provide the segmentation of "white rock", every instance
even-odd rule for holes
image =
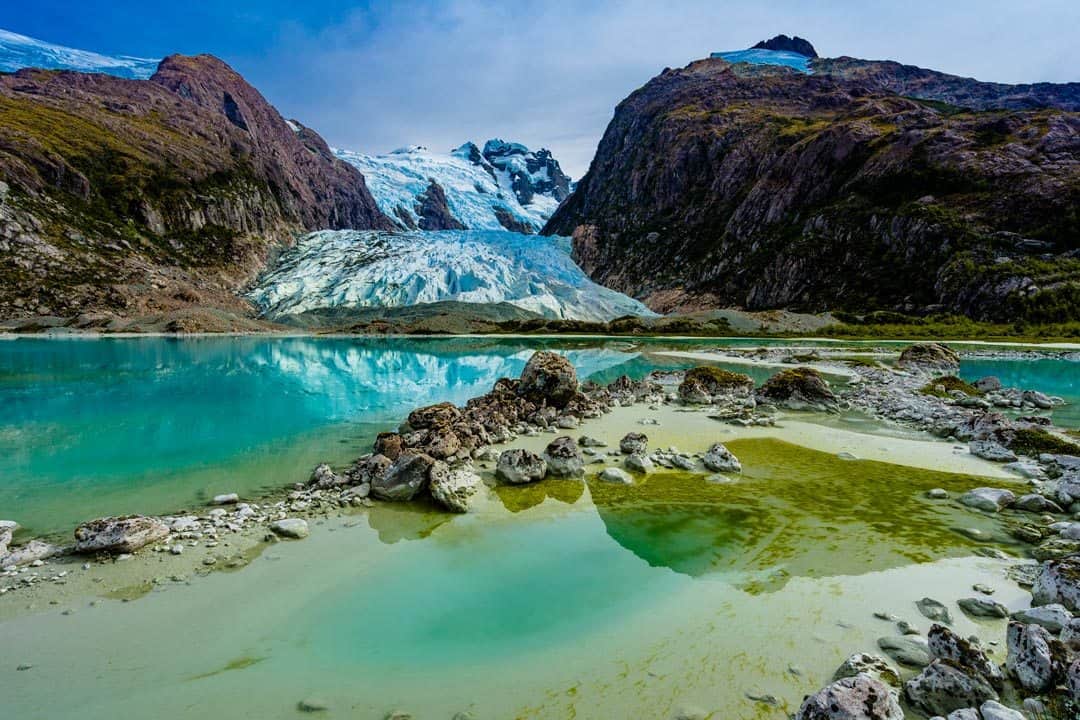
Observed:
[[[429,489],[434,500],[445,508],[453,512],[464,513],[470,509],[474,496],[478,493],[482,483],[480,476],[469,466],[450,469],[441,461],[436,461],[430,472]]]
[[[741,472],[741,463],[723,444],[718,442],[713,444],[704,455],[703,461],[706,467],[711,471],[720,473]]]
[[[236,493],[229,493],[225,494],[220,494],[213,497],[212,504],[217,505],[222,505],[235,504],[239,502],[239,495]]]
[[[1006,489],[980,487],[969,491],[959,498],[960,503],[977,509],[989,512],[997,512],[1012,505],[1016,499],[1015,494]]]
[[[599,473],[598,477],[601,481],[618,484],[632,485],[634,481],[631,475],[622,469],[614,467],[610,467],[605,469]]]
[[[307,522],[300,518],[285,518],[285,519],[274,521],[270,526],[271,530],[276,534],[285,537],[295,539],[302,539],[307,537],[310,533],[309,527]]]
[[[1023,714],[1007,707],[994,700],[987,700],[980,708],[980,712],[982,716],[982,720],[1026,720]]]

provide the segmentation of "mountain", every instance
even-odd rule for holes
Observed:
[[[490,139],[481,150],[470,141],[449,153],[435,153],[421,146],[403,148],[388,154],[372,156],[344,150],[334,150],[337,156],[361,170],[381,210],[405,230],[503,229],[532,234],[541,228],[561,201],[569,195],[570,181],[548,150],[531,151],[522,144]]]
[[[444,302],[495,304],[506,303],[547,318],[607,321],[625,315],[652,315],[641,303],[591,282],[570,258],[563,238],[549,238],[502,231],[385,232],[321,231],[307,235],[281,257],[247,295],[266,318],[285,322],[291,317],[330,315],[339,320],[348,316],[348,309],[385,308]]]
[[[808,41],[797,36],[791,37],[781,34],[774,37],[769,40],[761,41],[754,45],[752,49],[787,52],[793,52],[809,58],[817,58],[818,55],[813,45]]]
[[[168,56],[148,80],[131,80],[100,74],[26,69],[0,77],[0,316],[65,315],[104,310],[131,316],[202,303],[244,311],[249,307],[234,292],[254,277],[271,254],[303,232],[323,228],[391,229],[395,225],[380,212],[359,171],[335,158],[318,133],[285,119],[244,79],[217,58]]]
[[[14,72],[23,68],[61,69],[90,73],[102,73],[132,79],[148,79],[156,70],[160,60],[123,56],[114,57],[53,44],[33,38],[0,29],[0,72]]]
[[[888,62],[804,57],[806,73],[789,66],[788,50],[760,49],[755,62],[732,63],[719,56],[661,73],[618,105],[588,172],[542,232],[573,236],[573,256],[595,281],[642,299],[655,311],[692,310],[737,306],[749,309],[951,311],[982,319],[1080,320],[1080,114],[1080,84],[1011,86],[982,82]]]

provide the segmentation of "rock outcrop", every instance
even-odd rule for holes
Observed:
[[[394,226],[378,209],[360,172],[335,157],[318,133],[284,118],[237,73],[213,56],[168,56],[148,81],[63,71],[24,70],[0,77],[0,316],[69,315],[95,310],[131,315],[205,304],[246,312],[249,306],[233,294],[260,270],[273,247],[290,244],[297,233],[318,228],[390,229]]]
[[[768,40],[760,41],[753,46],[754,49],[759,49],[795,52],[810,58],[817,58],[818,55],[813,45],[808,41],[798,36],[790,37],[784,34],[780,34]]]
[[[150,543],[165,539],[170,531],[168,525],[156,518],[140,516],[102,518],[85,523],[77,527],[74,533],[76,542],[75,551],[81,553],[131,553]]]
[[[975,84],[937,74],[933,78],[893,63],[813,59],[809,76],[780,66],[733,64],[714,57],[662,72],[619,104],[588,172],[542,232],[572,236],[574,257],[594,280],[642,300],[657,311],[740,306],[751,309],[950,311],[981,319],[1077,320],[1080,316],[1080,235],[1068,217],[1080,199],[1080,83],[1037,90]]]

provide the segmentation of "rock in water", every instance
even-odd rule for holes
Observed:
[[[878,647],[898,663],[910,667],[926,667],[930,662],[930,652],[926,641],[917,637],[883,637],[878,639]]]
[[[834,673],[833,681],[856,676],[860,674],[867,675],[891,687],[897,688],[901,687],[901,679],[898,673],[885,659],[878,656],[865,653],[859,653],[849,656]]]
[[[910,346],[901,352],[897,364],[902,369],[939,372],[954,375],[959,371],[959,355],[950,348],[940,343],[922,343]]]
[[[600,481],[616,484],[633,485],[633,479],[627,472],[619,468],[612,467],[605,469],[599,473],[598,477]]]
[[[806,698],[795,716],[796,720],[903,720],[904,715],[894,695],[887,685],[867,675],[858,675],[838,680],[818,692]]]
[[[931,598],[925,597],[916,601],[916,605],[921,614],[925,617],[931,620],[947,624],[951,624],[952,620],[951,616],[946,606]]]
[[[781,371],[769,378],[757,392],[757,399],[794,410],[835,410],[837,399],[822,375],[812,368],[799,367]]]
[[[427,487],[430,469],[436,461],[428,455],[420,453],[402,452],[384,474],[371,480],[371,494],[380,500],[395,501],[406,501],[411,500]]]
[[[479,490],[482,483],[480,476],[469,466],[450,469],[444,462],[438,461],[431,467],[429,488],[432,496],[440,505],[453,512],[463,513],[468,512],[474,497]]]
[[[930,651],[936,659],[946,660],[972,670],[980,675],[995,688],[1000,690],[1003,685],[1004,677],[999,667],[991,661],[981,649],[944,626],[934,624],[928,634],[928,643]]]
[[[526,450],[518,448],[505,451],[500,454],[496,469],[496,475],[498,479],[511,484],[523,484],[541,480],[547,475],[547,462],[542,458]]]
[[[581,477],[584,473],[584,459],[577,445],[571,437],[563,436],[555,439],[545,449],[543,457],[547,464],[548,475],[559,477]]]
[[[967,614],[974,617],[981,617],[1002,619],[1008,617],[1008,609],[1002,604],[985,598],[970,597],[972,598],[964,598],[957,601],[958,606]]]
[[[307,537],[310,533],[309,527],[307,522],[300,518],[286,518],[272,522],[270,528],[276,534],[283,537],[294,539],[302,539]]]
[[[1052,637],[1046,629],[1038,625],[1027,625],[1017,622],[1010,622],[1007,634],[1007,653],[1006,668],[1026,690],[1035,693],[1045,692],[1056,685],[1063,678],[1066,664],[1066,651],[1061,642]]]
[[[143,516],[128,516],[124,517],[108,517],[95,520],[83,524],[75,529],[76,552],[85,553],[101,552],[118,553],[131,553],[150,543],[165,539],[169,534],[169,527],[159,519]]]
[[[978,674],[948,660],[935,660],[917,676],[905,683],[905,691],[908,701],[929,716],[944,716],[955,710],[972,707],[977,707],[985,701],[998,699],[998,695],[991,685]]]
[[[620,441],[620,451],[624,454],[646,454],[648,443],[648,438],[644,433],[631,432],[624,436]]]
[[[646,456],[642,454],[632,454],[626,458],[625,463],[626,467],[633,472],[647,474],[653,472],[655,469],[653,462]]]
[[[578,392],[578,380],[575,368],[565,357],[549,351],[537,351],[529,360],[520,377],[518,392],[524,397],[537,403],[543,403],[558,408],[564,408]]]
[[[709,404],[725,398],[748,397],[754,389],[754,382],[749,376],[710,366],[701,366],[687,371],[677,390],[679,398],[684,402],[694,404]]]
[[[1033,605],[1041,605],[1059,603],[1073,612],[1080,612],[1080,557],[1074,556],[1046,562],[1042,565],[1032,588]]]
[[[721,443],[714,443],[705,454],[703,458],[704,465],[711,471],[724,473],[735,472],[741,472],[741,464],[737,458]]]

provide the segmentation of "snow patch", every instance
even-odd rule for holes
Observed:
[[[8,31],[0,29],[0,72],[13,72],[25,68],[55,69],[107,74],[132,79],[147,79],[155,73],[160,60],[125,56],[110,56],[54,44]]]
[[[776,65],[789,67],[805,74],[812,74],[809,57],[792,51],[781,51],[761,49],[748,49],[736,51],[712,53],[710,57],[723,59],[731,63],[745,63],[763,65]]]

